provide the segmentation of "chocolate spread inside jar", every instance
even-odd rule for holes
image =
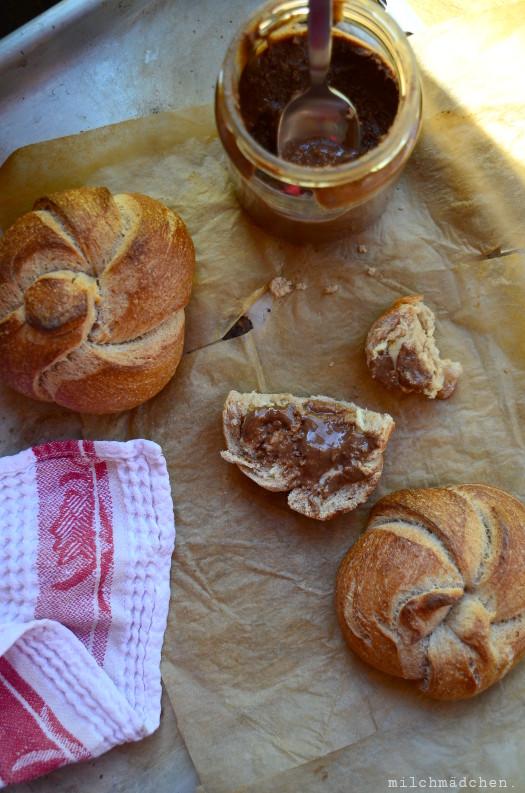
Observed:
[[[399,93],[397,81],[391,69],[381,57],[370,49],[344,36],[335,35],[333,39],[331,65],[328,80],[329,84],[347,96],[355,106],[360,123],[361,139],[359,152],[349,153],[330,140],[317,139],[298,145],[284,153],[285,158],[298,164],[318,167],[341,163],[360,156],[378,145],[393,123],[399,105]],[[294,35],[274,41],[260,54],[252,56],[243,70],[239,84],[240,109],[246,128],[256,141],[273,154],[277,154],[277,131],[279,120],[284,108],[290,100],[307,89],[310,84],[306,35]]]
[[[314,487],[326,494],[334,491],[343,485],[363,480],[366,476],[359,466],[377,446],[377,439],[372,435],[361,431],[328,409],[323,410],[323,406],[309,404],[307,413],[303,415],[292,406],[254,409],[247,413],[241,426],[241,441],[257,459],[265,463],[277,463],[292,472],[292,487],[305,486]],[[328,471],[332,472],[328,480],[322,482],[323,477]]]

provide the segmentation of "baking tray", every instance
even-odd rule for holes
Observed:
[[[16,148],[41,140],[49,139],[148,114],[211,101],[216,77],[228,42],[240,21],[260,4],[261,0],[64,0],[0,41],[0,163]],[[122,747],[82,767],[64,768],[49,777],[16,789],[36,793],[106,793],[124,790],[129,793],[194,793],[198,779],[175,722],[169,701],[163,697],[163,721],[159,733],[147,739],[152,762],[146,778],[133,769],[133,746]],[[416,32],[422,25],[406,0],[388,0],[388,9],[406,31]],[[167,738],[173,742],[173,752],[159,760],[158,747]]]
[[[240,19],[258,5],[258,0],[65,0],[0,41],[0,163],[13,150],[28,143],[68,134],[138,116],[211,100],[215,80],[227,43]]]
[[[164,110],[211,101],[216,77],[228,42],[239,21],[259,5],[259,0],[63,0],[55,6],[0,41],[0,162],[20,146]],[[420,23],[406,0],[389,0],[388,8],[405,30],[416,31]]]

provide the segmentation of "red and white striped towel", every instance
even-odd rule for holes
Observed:
[[[157,729],[160,716],[160,657],[169,601],[169,572],[175,537],[172,499],[165,461],[158,444],[136,439],[127,443],[71,441],[49,443],[0,460],[0,786],[40,776],[65,764],[98,756],[117,744],[140,739]]]

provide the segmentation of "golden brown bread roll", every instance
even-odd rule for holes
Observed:
[[[451,396],[455,389],[458,379],[462,372],[462,365],[447,359],[442,360],[434,339],[435,321],[433,313],[424,303],[422,295],[413,295],[400,298],[374,322],[369,331],[365,346],[367,364],[373,377],[388,388],[408,393],[417,392],[431,399],[445,399]]]
[[[414,681],[423,692],[436,699],[449,700],[468,698],[483,691],[507,673],[525,652],[525,507],[513,496],[496,488],[474,484],[446,488],[402,490],[380,500],[372,510],[367,529],[345,556],[338,572],[336,588],[336,608],[346,642],[361,658],[383,672]]]
[[[82,187],[38,199],[32,211],[19,218],[0,241],[0,363],[4,377],[11,387],[37,400],[52,401],[77,411],[107,413],[132,408],[156,394],[173,375],[182,354],[184,335],[184,308],[189,301],[194,264],[194,246],[181,218],[154,199],[138,194],[112,195],[107,189]]]
[[[272,491],[288,492],[288,505],[294,510],[314,519],[327,520],[339,513],[351,511],[367,499],[378,483],[383,467],[383,454],[395,423],[388,414],[380,414],[349,403],[322,396],[303,398],[287,394],[240,393],[232,390],[226,400],[223,413],[223,427],[228,450],[220,453],[226,461],[237,464],[241,471],[261,486]]]

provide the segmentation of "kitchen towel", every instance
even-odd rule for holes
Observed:
[[[170,561],[176,537],[171,492],[165,461],[159,445],[142,439],[125,442],[54,441],[0,460],[0,787],[39,776],[66,764],[96,757],[116,745],[141,739],[156,730],[160,717],[160,657],[168,610]]]

